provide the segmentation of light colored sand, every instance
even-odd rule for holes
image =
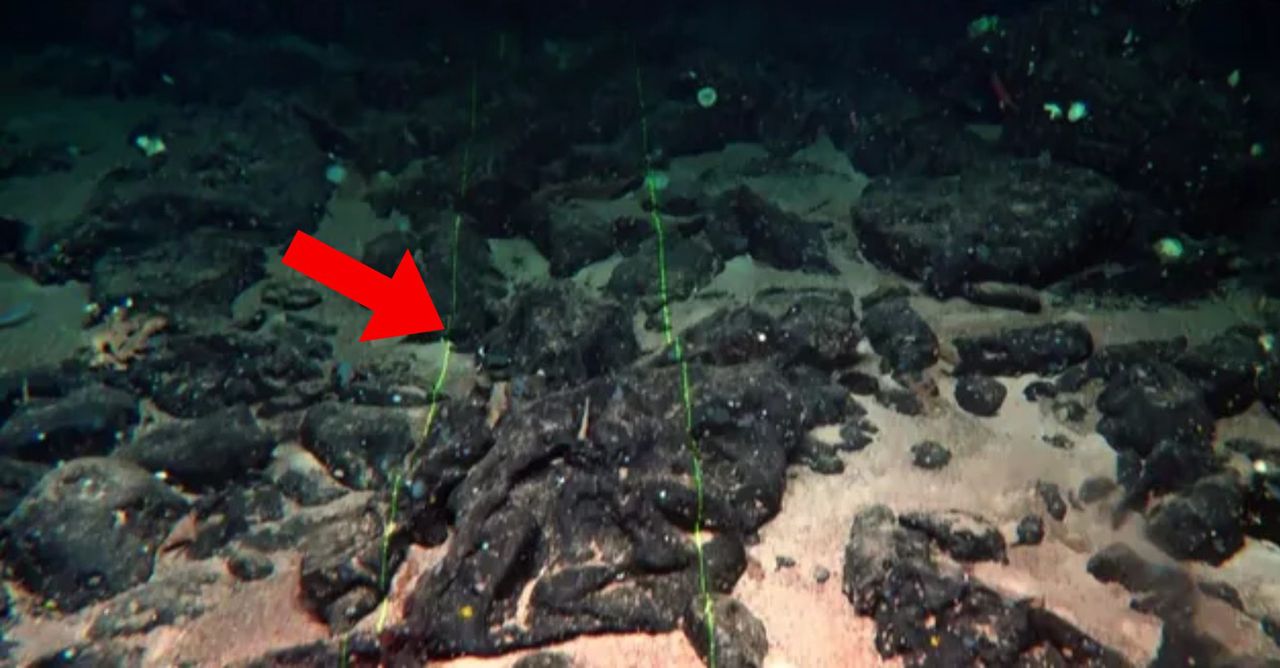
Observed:
[[[144,99],[123,101],[108,97],[69,100],[59,94],[25,91],[21,94],[0,95],[0,122],[5,130],[19,141],[11,150],[26,150],[34,147],[57,146],[74,150],[75,157],[66,171],[53,171],[33,176],[19,176],[0,180],[0,215],[12,216],[28,222],[42,232],[52,232],[74,221],[80,216],[102,177],[113,170],[139,159],[139,150],[129,144],[129,133],[145,122],[173,112],[172,108]]]
[[[257,657],[272,649],[311,642],[327,637],[327,627],[314,619],[301,605],[300,573],[301,557],[295,554],[282,554],[275,557],[277,572],[267,579],[239,587],[209,611],[187,624],[160,628],[149,635],[144,662],[150,666],[199,665],[224,665]]]
[[[157,627],[146,633],[122,639],[128,644],[145,647],[144,666],[172,666],[187,662],[191,665],[220,665],[257,656],[272,649],[310,642],[327,637],[327,629],[304,610],[300,601],[300,558],[297,554],[278,553],[271,556],[276,570],[272,576],[256,582],[236,583],[218,560],[194,563],[183,560],[166,564],[163,558],[155,573],[178,577],[187,572],[193,578],[212,573],[216,579],[200,590],[206,612],[192,620]],[[38,657],[87,640],[87,633],[96,618],[111,613],[110,602],[99,603],[67,616],[38,616],[29,610],[37,603],[28,594],[19,597],[19,606],[25,610],[18,625],[9,630],[7,639],[16,643],[14,658],[16,665],[28,665]]]
[[[683,635],[679,631],[657,635],[638,634],[615,636],[589,636],[546,647],[544,651],[560,652],[572,658],[576,668],[633,668],[655,666],[675,668],[694,668],[702,665]],[[466,657],[442,662],[431,662],[431,666],[442,668],[506,668],[530,653],[526,651],[495,658]]]
[[[303,277],[282,263],[285,246],[276,248],[265,248],[267,277],[270,281],[296,283],[318,290],[323,298],[317,306],[304,312],[305,316],[335,327],[337,331],[333,338],[336,359],[354,363],[383,356],[398,343],[395,339],[356,344],[370,316],[369,310]],[[326,209],[326,213],[313,236],[343,253],[356,258],[361,258],[367,244],[382,234],[396,230],[403,222],[399,217],[381,218],[376,216],[368,204],[358,199],[361,194],[357,183],[336,191]],[[233,313],[242,319],[261,307],[261,294],[268,281],[264,281],[252,286],[238,297],[233,306]]]
[[[795,569],[766,575],[764,582],[742,592],[747,605],[767,617],[774,617],[774,600],[796,597],[797,591],[816,590],[811,597],[814,615],[781,615],[767,622],[773,651],[797,665],[828,666],[851,665],[825,648],[842,648],[841,638],[867,652],[873,631],[870,621],[857,619],[838,589],[845,545],[854,514],[871,504],[882,503],[897,511],[961,509],[974,512],[999,525],[1010,525],[1029,512],[1042,512],[1033,490],[1035,479],[1058,482],[1067,490],[1089,474],[1109,471],[1113,463],[1108,447],[1094,439],[1080,440],[1075,451],[1067,454],[1039,441],[1043,420],[1034,405],[1011,400],[998,420],[977,419],[945,406],[928,418],[909,418],[869,405],[870,418],[882,431],[864,451],[843,456],[847,470],[838,477],[799,473],[789,486],[782,514],[761,531],[763,542],[751,551],[770,572],[776,556],[785,555],[798,561]],[[1127,598],[1097,583],[1082,570],[1088,554],[1069,549],[1051,539],[1045,547],[1012,549],[1010,565],[980,565],[973,570],[977,576],[1021,597],[1044,599],[1044,606],[1077,622],[1089,633],[1135,658],[1148,656],[1158,634],[1158,625],[1127,610]],[[953,451],[952,464],[936,473],[912,467],[909,446],[926,438],[936,440]],[[815,585],[811,572],[820,565],[836,575],[823,586]],[[1049,528],[1050,535],[1076,531],[1069,525]],[[944,395],[951,393],[950,382],[941,380]]]
[[[44,366],[53,366],[73,356],[89,345],[89,337],[83,329],[88,301],[88,291],[86,285],[74,283],[59,285],[42,286],[16,272],[6,265],[0,264],[0,311],[25,303],[32,304],[32,315],[24,321],[11,327],[0,328],[0,373],[12,370],[26,370]]]
[[[71,103],[57,94],[0,95],[0,125],[17,143],[4,149],[18,151],[50,146],[76,151],[66,171],[57,170],[34,176],[17,176],[0,179],[0,215],[19,219],[32,227],[32,239],[44,238],[78,219],[100,180],[106,173],[137,157],[137,150],[128,145],[128,132],[161,109],[146,101],[122,102],[108,97]],[[60,363],[89,342],[81,331],[88,292],[84,285],[40,286],[5,265],[0,265],[0,311],[27,300],[35,304],[34,316],[19,326],[0,329],[0,371],[27,369]]]

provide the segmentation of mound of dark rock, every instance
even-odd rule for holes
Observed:
[[[1202,560],[1217,565],[1225,561],[1244,545],[1243,517],[1243,496],[1237,482],[1229,475],[1223,474],[1202,479],[1184,492],[1165,499],[1152,510],[1147,525],[1147,536],[1174,558]]]
[[[451,340],[470,346],[492,325],[491,305],[503,295],[494,286],[494,270],[487,240],[465,221],[455,229],[453,220],[437,214],[421,223],[416,231],[396,231],[383,234],[369,241],[364,248],[362,261],[385,275],[393,275],[407,251],[411,254],[443,322],[448,324]],[[414,339],[438,338],[438,333],[415,335]]]
[[[584,633],[673,630],[697,592],[697,560],[687,537],[699,518],[692,466],[693,449],[678,419],[682,404],[677,366],[625,371],[522,402],[497,425],[492,447],[447,494],[436,493],[431,477],[416,470],[406,483],[424,488],[408,508],[411,518],[434,497],[447,496],[449,511],[456,520],[448,554],[437,569],[423,578],[408,604],[406,623],[394,631],[395,643],[416,656],[442,656],[468,652],[493,653]],[[727,591],[746,567],[742,539],[779,511],[788,466],[799,457],[805,431],[814,424],[840,422],[846,408],[829,397],[840,396],[808,378],[793,383],[769,363],[756,362],[726,367],[693,366],[693,433],[701,455],[702,523],[717,534],[704,547],[710,584],[718,591]],[[532,595],[523,614],[520,594],[531,586]],[[586,440],[578,439],[588,409]],[[740,420],[745,412],[768,419]]]
[[[783,348],[782,336],[775,318],[763,311],[749,306],[723,308],[689,328],[684,337],[684,351],[688,359],[718,365],[736,364],[748,361],[763,359],[780,354]]]
[[[42,367],[12,371],[0,374],[0,418],[8,418],[21,408],[42,400],[62,398],[83,386],[83,369],[78,365],[70,365],[66,367]]]
[[[1219,470],[1220,464],[1211,447],[1214,430],[1214,417],[1205,402],[1203,392],[1175,366],[1162,362],[1132,363],[1113,375],[1098,398],[1097,405],[1104,417],[1099,421],[1097,429],[1117,452],[1117,479],[1126,491],[1113,519],[1119,524],[1128,510],[1142,510],[1151,494],[1172,492],[1188,488],[1201,479]],[[1222,538],[1222,548],[1205,548],[1198,539],[1173,540],[1169,533],[1171,553],[1213,559],[1231,540],[1229,536],[1239,532],[1238,525]],[[1164,522],[1190,520],[1184,505],[1180,502],[1172,506]],[[1224,519],[1220,517],[1210,522],[1216,528],[1225,528]],[[1239,512],[1237,501],[1235,510],[1220,509],[1230,514]],[[1188,547],[1187,540],[1193,540],[1195,547]]]
[[[314,144],[303,122],[285,105],[259,98],[228,109],[208,109],[159,121],[144,132],[164,139],[167,149],[157,160],[138,154],[135,160],[108,173],[98,182],[85,216],[31,257],[40,280],[86,279],[98,260],[112,253],[127,257],[146,248],[186,240],[195,229],[210,228],[226,243],[208,242],[208,247],[240,262],[255,255],[232,241],[286,243],[297,230],[312,231],[317,226],[332,187],[324,178],[329,158]],[[210,258],[207,268],[219,275],[216,285],[233,285],[236,279]],[[166,286],[151,286],[177,306],[181,295],[165,293]],[[125,259],[115,273],[127,274]]]
[[[832,274],[836,271],[828,258],[826,244],[822,236],[820,227],[782,210],[745,186],[741,186],[720,196],[715,205],[715,212],[708,226],[708,237],[722,260],[746,253],[756,260],[780,269]]]
[[[1105,177],[1085,169],[1054,162],[996,161],[966,170],[955,176],[888,178],[872,182],[851,214],[865,256],[906,276],[923,281],[931,293],[942,298],[959,294],[967,283],[996,281],[1044,287],[1096,261],[1107,239],[1124,232],[1128,224],[1127,202],[1118,188]]]
[[[615,220],[597,208],[572,201],[550,207],[543,233],[536,236],[540,243],[540,249],[547,258],[551,275],[557,277],[568,277],[589,264],[607,258],[615,252]]]
[[[1173,492],[1190,486],[1202,478],[1220,470],[1220,462],[1211,449],[1168,439],[1159,442],[1146,457],[1139,457],[1130,451],[1121,452],[1117,459],[1118,478],[1125,488],[1125,495],[1120,506],[1125,509],[1138,510],[1145,508],[1149,495]]]
[[[686,238],[668,238],[665,252],[668,296],[672,300],[686,298],[705,285],[723,268],[723,262],[702,240]],[[651,238],[642,243],[636,252],[619,263],[614,269],[605,288],[608,293],[620,299],[638,297],[656,298],[660,290],[660,281],[654,259],[657,251],[656,240]]]
[[[715,665],[746,668],[763,666],[769,646],[766,627],[746,606],[736,599],[723,595],[714,595],[712,599],[711,618],[707,613],[702,596],[697,596],[691,601],[682,624],[684,634],[704,662],[710,665],[711,646],[714,642]],[[714,635],[709,637],[706,626],[714,618]]]
[[[538,375],[551,387],[561,387],[613,372],[631,362],[640,353],[633,330],[631,312],[614,302],[598,298],[570,282],[525,290],[516,299],[503,324],[489,332],[482,341],[488,360],[503,359],[502,372],[509,374]]]
[[[274,413],[283,410],[296,410],[317,399],[327,391],[326,366],[330,362],[332,346],[327,334],[310,331],[300,326],[285,325],[254,332],[236,330],[199,332],[169,335],[148,355],[132,362],[127,373],[131,383],[167,413],[184,418],[202,417],[239,404],[262,404],[260,412]]]
[[[416,442],[408,419],[403,410],[372,406],[362,406],[333,402],[324,402],[307,409],[300,428],[300,442],[323,463],[334,478],[353,489],[364,490],[384,488],[393,475],[399,472],[404,457]]]
[[[779,320],[779,328],[786,337],[790,357],[793,361],[821,369],[835,369],[855,363],[859,357],[858,348],[862,336],[853,304],[845,298],[810,295],[800,297],[786,311]]]
[[[853,306],[848,301],[833,297],[806,295],[795,299],[777,319],[765,311],[751,306],[730,307],[722,309],[691,327],[685,334],[685,354],[688,359],[723,365],[775,357],[785,366],[800,364],[819,369],[831,370],[853,363],[859,356],[857,349],[861,336]]]
[[[232,303],[236,296],[266,275],[266,256],[259,242],[227,235],[223,230],[198,230],[181,239],[165,240],[138,248],[119,247],[108,250],[94,263],[90,280],[90,296],[97,304],[120,305],[127,302],[143,308],[159,310],[179,316],[204,317],[215,314],[230,316]]]
[[[1006,545],[999,528],[974,514],[956,510],[929,513],[917,512],[900,514],[898,520],[903,527],[924,533],[935,544],[954,559],[967,562],[980,561],[1004,561],[1006,557]]]
[[[196,560],[207,559],[217,554],[233,540],[262,525],[276,522],[284,518],[286,509],[286,499],[282,489],[285,485],[281,482],[278,486],[266,484],[247,485],[233,482],[225,488],[209,491],[197,498],[192,504],[196,526],[195,536],[186,548],[187,555]]]
[[[188,505],[184,499],[142,468],[118,458],[84,458],[71,461],[49,472],[3,523],[3,553],[19,579],[33,591],[56,602],[62,610],[74,610],[92,602],[112,596],[149,579],[156,549]]]
[[[878,301],[864,308],[863,319],[863,330],[875,351],[883,357],[889,369],[898,373],[918,372],[931,366],[938,360],[938,339],[929,325],[911,306],[905,298],[892,298]]]
[[[1178,357],[1173,364],[1201,389],[1207,406],[1214,417],[1225,417],[1242,413],[1250,407],[1258,397],[1258,371],[1267,367],[1268,355],[1258,340],[1262,332],[1251,328],[1237,328],[1218,335],[1209,341],[1191,348]]]
[[[979,373],[989,375],[1016,375],[1030,373],[1049,375],[1061,372],[1069,366],[1085,361],[1093,351],[1093,341],[1090,332],[1080,323],[1061,322],[1023,328],[1008,329],[991,335],[957,338],[954,343],[960,359],[957,369],[958,374]]]
[[[903,525],[886,506],[875,506],[861,511],[855,518],[845,550],[844,591],[858,614],[873,618],[876,624],[875,647],[884,659],[900,657],[909,665],[1009,665],[1032,664],[1069,665],[1072,661],[1101,665],[1125,665],[1122,658],[1051,612],[1022,601],[1009,600],[955,568],[940,564],[927,534]]]
[[[138,400],[126,391],[99,385],[83,387],[59,398],[33,401],[23,405],[0,427],[0,455],[32,461],[49,463],[81,456],[107,454],[139,420]]]
[[[1038,110],[1043,103],[1055,100],[1068,88],[1080,99],[1143,100],[1141,104],[1120,105],[1115,114],[1090,114],[1087,133],[1036,112],[1008,117],[1003,143],[1029,156],[1051,154],[1055,160],[1099,170],[1126,188],[1145,192],[1167,209],[1178,210],[1209,234],[1234,234],[1250,217],[1245,212],[1266,202],[1257,184],[1276,181],[1278,169],[1276,161],[1251,159],[1247,152],[1231,153],[1240,136],[1266,131],[1269,115],[1248,113],[1255,97],[1236,92],[1225,80],[1204,86],[1198,73],[1181,65],[1195,60],[1201,47],[1198,40],[1173,37],[1178,25],[1207,20],[1250,21],[1249,13],[1186,7],[1187,11],[1151,12],[1134,4],[1103,18],[1081,6],[1059,4],[1001,23],[1001,29],[966,45],[974,57],[989,47],[1001,51],[1006,66],[1035,58],[1041,64],[1034,73],[1007,66],[1004,84],[1020,95],[1019,103]],[[1165,36],[1157,49],[1108,49],[1108,45],[1121,43],[1136,21]],[[1179,121],[1170,121],[1162,109],[1179,108]],[[1203,285],[1213,283],[1201,274],[1191,278]],[[1125,72],[1109,81],[1099,77]]]
[[[275,444],[274,439],[259,425],[248,407],[239,405],[195,420],[178,420],[160,425],[117,449],[115,455],[130,460],[151,471],[163,472],[176,482],[196,487],[215,486],[248,474],[266,463]]]
[[[1097,406],[1103,415],[1097,429],[1117,451],[1129,450],[1146,457],[1161,440],[1170,440],[1196,447],[1207,448],[1212,438],[1214,419],[1205,402],[1199,387],[1173,366],[1157,362],[1129,366],[1111,380],[1097,400]]]
[[[1078,383],[1082,383],[1089,379],[1100,379],[1108,382],[1131,367],[1161,363],[1174,363],[1189,348],[1189,340],[1184,336],[1179,335],[1168,339],[1153,339],[1107,345],[1101,348],[1084,364],[1067,370],[1058,380],[1063,380],[1070,377],[1066,391],[1076,391]]]

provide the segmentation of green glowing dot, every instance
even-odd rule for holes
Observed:
[[[654,170],[648,173],[645,178],[645,188],[657,191],[665,190],[669,186],[670,182],[669,176],[665,172]]]
[[[710,86],[704,86],[697,91],[697,101],[700,106],[705,109],[709,109],[715,105],[718,98],[718,94],[715,88]]]
[[[340,185],[347,179],[347,170],[342,164],[334,163],[326,167],[325,173],[325,177],[328,182],[334,185]]]
[[[989,33],[996,32],[999,28],[999,17],[994,15],[985,15],[977,18],[970,22],[968,26],[968,34],[970,38],[977,38]]]
[[[1047,102],[1041,107],[1048,115],[1050,121],[1056,121],[1062,118],[1063,114],[1063,110],[1059,104],[1052,102]]]
[[[1254,158],[1262,158],[1265,153],[1264,145],[1260,142],[1254,142],[1249,149],[1250,156]]]
[[[1067,120],[1072,123],[1075,123],[1085,118],[1088,114],[1088,108],[1085,102],[1081,101],[1073,101],[1069,107],[1067,113]]]
[[[137,148],[142,151],[145,156],[149,158],[155,157],[165,152],[167,148],[162,138],[145,135],[140,135],[135,138],[134,143]]]
[[[1154,251],[1161,261],[1168,262],[1175,262],[1183,258],[1185,254],[1185,247],[1181,241],[1172,237],[1165,237],[1158,240],[1154,245]]]

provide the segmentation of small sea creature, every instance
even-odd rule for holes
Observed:
[[[130,318],[125,309],[114,309],[103,323],[91,333],[90,342],[92,357],[90,361],[90,367],[107,367],[119,370],[125,369],[132,360],[143,355],[148,351],[151,339],[168,326],[167,320],[160,316],[146,316],[139,318]]]
[[[577,433],[577,439],[583,442],[587,441],[589,437],[590,419],[590,398],[588,395],[585,399],[579,429]]]
[[[996,98],[998,107],[1002,111],[1018,111],[1018,107],[1012,96],[997,73],[992,72],[989,80],[992,91]]]
[[[510,408],[511,400],[511,389],[509,381],[497,381],[491,389],[487,409],[486,423],[490,430],[494,428]]]

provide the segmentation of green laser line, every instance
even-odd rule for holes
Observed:
[[[707,660],[709,668],[715,668],[717,661],[716,626],[713,603],[709,590],[706,558],[703,545],[704,507],[704,486],[702,470],[703,457],[699,442],[693,432],[693,405],[689,368],[680,339],[673,329],[669,295],[665,228],[659,211],[657,189],[654,179],[648,177],[652,169],[650,153],[649,129],[644,101],[644,92],[636,47],[633,42],[633,58],[635,65],[635,81],[640,117],[641,138],[646,177],[645,181],[649,204],[650,221],[656,237],[658,282],[664,340],[671,350],[679,369],[681,397],[685,421],[685,445],[690,457],[695,490],[695,520],[693,530],[693,541],[698,563],[698,581],[707,637]]]
[[[703,542],[703,527],[705,523],[705,497],[700,444],[693,433],[693,404],[688,362],[684,356],[681,342],[672,325],[666,255],[666,231],[659,211],[656,186],[651,179],[646,179],[651,225],[656,235],[659,290],[664,340],[671,349],[679,369],[681,398],[685,420],[685,447],[689,452],[695,488],[695,518],[693,530],[693,542],[698,564],[699,593],[702,600],[708,645],[707,664],[712,668],[717,665],[716,625]],[[433,385],[427,416],[420,440],[410,451],[401,470],[395,474],[382,537],[379,581],[379,589],[385,592],[389,581],[391,541],[397,530],[397,508],[404,481],[426,444],[440,408],[440,397],[447,378],[453,346],[448,334],[457,308],[459,243],[462,215],[456,211],[452,226],[450,311],[445,325],[440,369]],[[478,91],[476,67],[474,63],[470,91],[469,134],[464,146],[459,196],[464,195],[469,183],[471,149],[477,127]],[[635,70],[635,79],[646,173],[652,170],[648,125],[644,102],[644,92],[637,56]],[[389,598],[384,595],[375,629],[379,634],[384,630],[389,612]],[[347,666],[347,636],[340,640],[340,665]]]
[[[375,627],[377,633],[381,633],[385,628],[389,612],[389,597],[386,593],[389,585],[391,542],[397,530],[397,510],[404,483],[426,445],[440,408],[440,401],[447,378],[453,347],[449,332],[458,307],[458,272],[460,237],[462,214],[456,210],[452,222],[450,260],[450,309],[447,316],[442,340],[444,344],[440,368],[432,387],[426,420],[419,440],[409,452],[400,471],[393,476],[390,499],[383,530],[378,585],[384,595]],[[459,201],[464,196],[469,186],[471,151],[478,123],[478,77],[477,66],[473,62],[470,90],[468,137],[463,149],[459,191]]]

